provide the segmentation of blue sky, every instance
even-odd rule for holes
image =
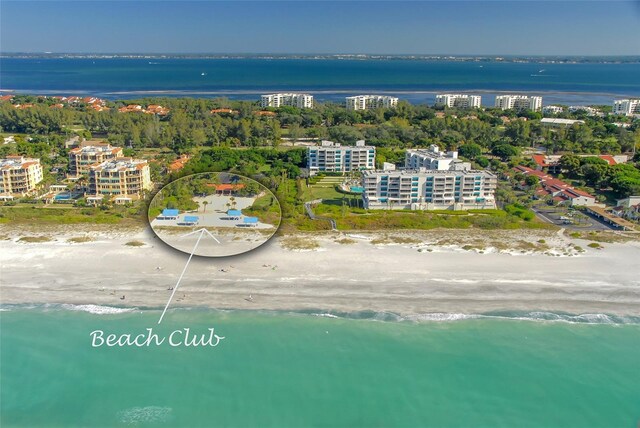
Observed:
[[[239,1],[89,1],[31,1],[1,0],[0,5],[0,51],[5,52],[27,52],[200,53],[362,53],[419,54],[617,55],[640,55],[640,1],[634,1],[373,1]]]

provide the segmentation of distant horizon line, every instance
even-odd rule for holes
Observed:
[[[185,52],[181,53],[175,52],[103,52],[41,51],[0,51],[0,56],[33,55],[61,55],[104,56],[285,56],[315,56],[340,57],[344,56],[381,57],[431,57],[474,58],[500,58],[504,57],[509,58],[626,58],[640,57],[640,53],[636,54],[619,54],[615,55],[605,54],[496,54],[463,54],[441,53],[325,53],[320,52],[316,53],[304,53],[290,52],[286,53],[268,52]]]

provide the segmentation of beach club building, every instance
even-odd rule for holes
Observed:
[[[112,146],[108,144],[98,144],[96,145],[90,145],[73,148],[69,152],[69,172],[70,176],[76,177],[82,174],[88,174],[90,170],[90,166],[99,163],[101,163],[124,156],[122,148]]]
[[[22,156],[8,156],[0,161],[0,194],[3,194],[4,199],[12,199],[13,195],[23,196],[27,195],[35,190],[37,185],[43,180],[43,172],[40,159],[30,158],[26,158]]]
[[[479,209],[492,209],[496,208],[494,193],[497,185],[497,177],[493,174],[485,171],[465,170],[440,170],[422,168],[411,169],[380,171],[363,171],[362,183],[364,207],[368,209],[392,209],[431,210],[449,209],[454,210]]]
[[[495,100],[495,107],[504,110],[523,110],[540,111],[542,108],[542,97],[538,96],[512,95],[498,95]]]
[[[309,94],[291,93],[278,93],[274,94],[261,95],[261,108],[272,107],[291,106],[301,108],[313,108],[313,102],[314,104],[313,96]]]
[[[320,145],[307,147],[307,164],[310,174],[313,175],[319,172],[346,172],[375,169],[375,147],[366,145],[364,140],[358,140],[355,146],[343,146],[339,143],[335,143],[330,141],[322,141]]]
[[[381,95],[358,95],[356,96],[346,97],[346,110],[367,110],[381,108],[396,108],[399,99],[396,97]]]
[[[151,190],[153,185],[150,178],[150,173],[149,166],[146,160],[140,160],[122,157],[103,162],[99,164],[91,165],[89,173],[89,191],[94,196],[91,200],[95,200],[102,196],[108,196],[112,197],[116,203],[127,203],[142,196],[144,191]]]
[[[475,108],[481,108],[481,96],[474,95],[458,94],[437,94],[436,97],[436,106],[443,106],[449,108],[458,108],[462,109]]]

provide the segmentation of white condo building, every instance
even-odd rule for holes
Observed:
[[[359,95],[357,96],[346,97],[346,106],[347,110],[364,110],[380,108],[394,108],[397,106],[398,98],[396,97],[380,95]]]
[[[313,108],[314,103],[313,96],[309,94],[289,93],[279,93],[275,94],[261,95],[261,108],[272,107],[291,106],[301,108]]]
[[[431,145],[429,149],[411,149],[406,151],[405,156],[405,169],[423,169],[444,171],[451,170],[461,170],[470,169],[470,163],[459,161],[457,151],[442,152],[437,145]]]
[[[460,94],[438,94],[436,97],[436,105],[440,106],[444,106],[450,108],[459,108],[463,109],[468,108],[481,108],[481,96]]]
[[[538,111],[542,109],[542,97],[538,96],[512,95],[502,95],[496,96],[495,103],[495,107],[504,110],[508,110],[512,109],[517,110],[527,110]]]
[[[455,210],[476,209],[492,209],[496,207],[494,194],[497,184],[497,178],[494,174],[484,171],[465,170],[454,171],[429,170],[424,168],[415,170],[363,171],[362,185],[364,189],[363,198],[365,209],[401,209],[424,210],[451,209]]]
[[[550,106],[546,106],[542,109],[543,113],[552,114],[559,114],[564,112],[564,108],[562,106],[552,105],[548,105]]]
[[[308,167],[311,175],[321,172],[346,172],[362,170],[369,170],[375,168],[375,147],[371,146],[366,146],[364,139],[356,142],[356,146],[342,146],[341,144],[328,141],[322,141],[321,145],[308,147],[307,151]]]
[[[640,99],[622,99],[620,100],[615,100],[613,104],[613,109],[612,113],[618,115],[624,115],[629,116],[635,114],[640,114]]]

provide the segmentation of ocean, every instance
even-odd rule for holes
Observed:
[[[495,94],[512,92],[542,94],[544,104],[560,103],[577,105],[590,104],[610,104],[614,98],[640,96],[640,63],[618,64],[592,63],[565,64],[541,63],[438,61],[418,60],[256,59],[132,59],[114,58],[78,59],[0,58],[0,90],[22,93],[49,95],[91,95],[111,99],[126,99],[155,96],[227,97],[233,99],[257,100],[260,94],[278,91],[304,91],[312,93],[318,100],[343,102],[345,96],[364,93],[378,93],[395,95],[410,102],[434,104],[436,92],[463,92],[483,95],[483,105],[493,105]]]
[[[0,423],[1,427],[78,426],[200,427],[345,427],[349,426],[446,427],[637,427],[640,420],[640,318],[621,319],[599,315],[576,317],[548,314],[517,314],[482,317],[455,315],[430,315],[419,321],[403,320],[390,314],[356,314],[346,317],[333,314],[170,309],[161,327],[156,325],[160,310],[131,310],[92,306],[30,306],[4,306],[1,313],[0,352]],[[199,332],[211,327],[223,338],[216,347],[92,347],[90,333],[98,329],[118,334],[142,332],[149,327],[162,334],[186,327]]]

